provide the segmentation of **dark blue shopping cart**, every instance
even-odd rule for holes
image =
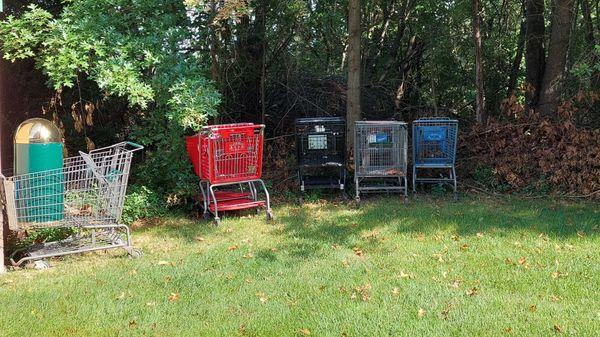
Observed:
[[[416,192],[416,185],[419,183],[427,183],[450,184],[453,188],[454,193],[456,198],[457,188],[457,183],[455,165],[458,125],[458,121],[447,118],[422,118],[413,122],[413,192]],[[419,177],[419,171],[430,170],[428,175]]]

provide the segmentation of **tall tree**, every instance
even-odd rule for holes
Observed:
[[[361,110],[361,7],[360,0],[349,0],[348,5],[348,77],[346,121],[347,123],[347,145],[348,149],[352,149],[354,145],[354,133],[355,121],[360,120]]]
[[[564,72],[569,44],[574,0],[555,0],[554,5],[548,55],[541,86],[538,108],[541,114],[546,116],[550,116],[555,113],[558,103],[562,81],[562,76]]]
[[[507,88],[507,97],[512,95],[516,89],[519,72],[522,62],[525,43],[526,33],[526,11],[523,3],[522,10],[523,12],[520,27],[515,57],[513,60]]]
[[[472,0],[472,16],[473,14],[472,23],[472,32],[475,48],[476,92],[476,117],[477,123],[484,123],[486,118],[485,113],[485,100],[483,71],[482,58],[482,46],[480,26],[480,5],[479,0]]]
[[[526,50],[525,54],[526,72],[526,105],[528,109],[535,108],[537,105],[545,64],[544,36],[545,32],[544,17],[544,0],[524,0],[526,13]]]

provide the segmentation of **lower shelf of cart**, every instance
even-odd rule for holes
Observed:
[[[250,199],[252,195],[248,192],[225,191],[215,191],[215,196],[218,202],[235,200],[242,199]],[[203,201],[203,197],[204,196],[200,195],[200,201]]]
[[[250,198],[241,199],[217,201],[218,211],[226,211],[241,210],[261,207],[265,207],[266,203],[264,200],[260,200],[256,201]],[[209,206],[210,211],[214,212],[215,208],[215,204],[211,202]]]

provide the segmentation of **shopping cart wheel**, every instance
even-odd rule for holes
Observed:
[[[458,201],[458,192],[453,192],[453,199],[454,201]]]
[[[266,215],[267,221],[271,221],[274,220],[274,215],[271,209],[270,209],[266,211]]]
[[[127,251],[130,258],[134,259],[138,259],[142,257],[143,256],[143,252],[140,249],[136,248],[129,248]]]
[[[216,226],[220,226],[220,218],[214,218],[213,224]]]
[[[205,213],[203,213],[202,218],[205,220],[209,220],[211,218],[211,214],[207,212]]]
[[[403,197],[403,202],[405,205],[408,204],[408,197],[409,196],[405,195]]]
[[[354,201],[354,207],[357,209],[359,209],[361,205],[361,201],[360,197],[356,197]]]
[[[37,261],[33,261],[33,268],[37,270],[42,270],[51,268],[50,264],[45,260],[35,260]]]

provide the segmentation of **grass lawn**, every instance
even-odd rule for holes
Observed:
[[[0,277],[0,336],[283,336],[503,336],[598,336],[600,329],[600,210],[599,204],[565,201],[468,198],[458,202],[442,199],[411,201],[406,206],[397,198],[374,199],[358,210],[330,202],[313,203],[302,206],[282,205],[275,208],[276,222],[267,225],[262,215],[224,219],[218,228],[208,226],[207,222],[174,215],[133,232],[136,245],[144,250],[144,258],[137,260],[128,259],[119,251],[97,253],[51,261],[53,268],[41,271],[19,270]]]

